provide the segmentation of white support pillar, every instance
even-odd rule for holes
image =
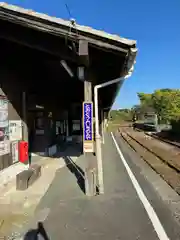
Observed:
[[[107,126],[107,118],[105,118],[104,123],[104,128],[106,132]]]
[[[108,113],[106,111],[104,114],[104,131],[108,130],[107,129],[108,119]]]
[[[102,194],[104,194],[104,188],[103,171],[102,154],[101,138],[99,128],[99,120],[98,97],[98,89],[96,86],[94,89],[94,95],[95,113],[95,120],[96,138],[96,151],[97,161],[98,179],[99,193]]]
[[[95,114],[95,118],[96,136],[96,151],[97,161],[98,179],[99,189],[99,193],[102,194],[104,193],[104,189],[103,172],[102,154],[101,139],[100,133],[99,130],[99,120],[98,95],[98,89],[111,85],[118,82],[124,81],[124,77],[121,77],[98,85],[94,86],[94,96]]]
[[[104,140],[104,117],[103,110],[101,110],[101,129],[102,141],[103,145],[105,141]]]

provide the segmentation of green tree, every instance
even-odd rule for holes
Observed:
[[[140,92],[142,93],[137,93],[138,97],[140,101],[140,105],[143,106],[153,107],[152,96],[153,95],[148,93],[144,93]]]
[[[111,110],[110,112],[110,116],[111,120],[118,123],[118,122],[122,121],[126,121],[131,120],[131,110],[129,109],[121,109],[117,110]]]
[[[152,94],[146,93],[139,93],[137,94],[139,98],[140,102],[139,110],[142,114],[146,112],[153,112],[157,113],[160,120],[161,121],[167,122],[172,120],[173,119],[179,119],[180,117],[180,89],[171,89],[165,88],[167,89],[161,89],[155,90]]]
[[[165,121],[169,121],[173,119],[176,119],[180,117],[180,90],[178,89],[159,89],[161,90],[156,90],[152,95],[153,102],[154,108],[155,108],[157,113],[160,117],[161,119]]]

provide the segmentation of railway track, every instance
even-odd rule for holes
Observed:
[[[175,163],[178,161],[173,161],[173,158],[167,157],[169,156],[164,157],[160,154],[157,152],[153,151],[149,145],[148,139],[145,138],[144,141],[140,141],[138,138],[134,137],[131,133],[126,130],[128,129],[120,129],[119,131],[121,136],[124,140],[133,150],[137,152],[137,153],[151,168],[155,171],[180,195],[180,162],[179,164]]]
[[[171,145],[180,149],[180,143],[174,142],[175,141],[171,141],[167,139],[161,138],[163,137],[158,136],[152,131],[145,131],[137,127],[136,126],[136,130],[141,132],[145,132],[143,133],[154,138],[160,141]],[[130,128],[130,124],[123,127]]]
[[[180,144],[177,143],[169,140],[167,140],[159,136],[155,135],[155,133],[153,132],[146,132],[142,130],[137,128],[138,131],[143,132],[145,132],[143,133],[154,138],[160,141],[171,145],[175,147],[180,148]]]

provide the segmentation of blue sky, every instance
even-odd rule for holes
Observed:
[[[137,46],[139,50],[137,58],[137,61],[133,75],[123,86],[117,98],[113,108],[126,108],[138,103],[136,92],[151,92],[155,89],[160,88],[180,88],[180,0],[123,0],[92,0],[90,1],[78,0],[9,0],[8,3],[19,5],[25,8],[32,9],[36,11],[63,18],[68,19],[69,17],[65,4],[68,5],[72,15],[76,20],[78,24],[87,25],[97,29],[117,34],[123,37],[137,40]]]

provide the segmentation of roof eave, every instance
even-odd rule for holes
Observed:
[[[131,76],[134,70],[134,66],[136,62],[137,48],[131,48],[129,52],[127,61],[125,71],[125,72],[121,74],[124,76]],[[110,110],[112,107],[119,92],[124,83],[125,79],[124,80],[119,82],[119,83],[116,84],[116,90],[113,95],[111,103],[108,108],[107,106],[106,109]]]
[[[0,7],[1,17],[6,17],[9,21],[12,20],[17,23],[23,25],[21,24],[25,24],[27,28],[28,27],[32,27],[38,29],[38,30],[48,32],[54,34],[66,34],[67,36],[67,32],[71,27],[71,35],[70,33],[68,37],[77,38],[77,31],[81,34],[87,36],[85,35],[89,35],[90,38],[94,39],[98,37],[99,39],[100,37],[102,47],[109,47],[110,44],[112,48],[113,49],[117,51],[125,51],[130,48],[135,48],[136,46],[136,41],[123,38],[116,35],[106,33],[106,32],[93,29],[89,27],[83,26],[77,24],[74,26],[72,26],[70,21],[69,21],[54,17],[51,17],[45,14],[38,13],[31,10],[24,9],[20,7],[3,3],[0,2]],[[56,28],[51,25],[53,24],[57,25]],[[2,16],[2,13],[4,13],[4,16]],[[66,30],[64,33],[63,30]],[[96,44],[98,44],[97,42],[96,40]],[[43,22],[44,24],[41,23]],[[92,43],[93,45],[93,40]]]

